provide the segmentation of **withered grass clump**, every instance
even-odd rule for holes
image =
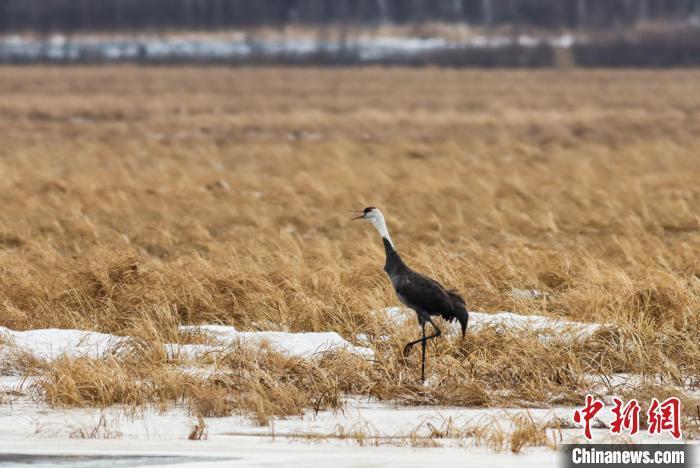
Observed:
[[[224,415],[242,410],[264,425],[271,415],[299,414],[305,409],[338,408],[344,392],[415,404],[539,406],[580,403],[596,375],[607,380],[615,373],[638,374],[649,380],[697,388],[700,362],[700,165],[700,74],[695,71],[506,71],[370,69],[78,68],[4,68],[0,76],[0,173],[0,325],[17,330],[53,327],[91,329],[135,338],[106,361],[62,359],[50,364],[15,358],[0,371],[40,375],[42,395],[52,404],[99,405],[187,401],[194,415]],[[400,252],[412,266],[461,291],[472,310],[509,311],[606,324],[590,337],[542,336],[495,326],[468,332],[464,342],[446,335],[428,345],[428,387],[419,385],[419,352],[402,359],[401,346],[420,332],[414,321],[396,326],[381,311],[398,303],[382,271],[383,249],[372,228],[348,220],[347,209],[381,206]],[[335,331],[355,344],[371,346],[377,355],[371,363],[342,353],[306,362],[263,351],[232,352],[199,364],[215,366],[211,379],[180,372],[164,343],[208,344],[207,336],[179,332],[179,324],[233,324],[238,330]],[[532,442],[525,436],[513,444],[516,450]]]
[[[324,356],[323,367],[315,360],[288,357],[270,350],[237,345],[220,350],[212,359],[206,356],[195,362],[168,359],[161,361],[149,361],[150,350],[144,351],[144,357],[138,354],[142,349],[107,358],[72,358],[64,356],[50,363],[44,363],[33,370],[39,375],[33,385],[39,396],[51,405],[64,406],[91,406],[104,407],[116,404],[132,407],[154,404],[164,409],[178,402],[188,405],[193,416],[218,417],[234,414],[249,415],[258,425],[267,425],[272,417],[298,416],[308,409],[317,411],[342,408],[341,389],[353,381],[339,382],[339,373],[333,371],[347,365],[361,370],[368,365],[360,358],[346,353]]]
[[[148,375],[144,377],[139,375],[148,368],[128,369],[134,365],[113,358],[101,359],[62,357],[50,364],[34,385],[46,401],[52,405],[81,406],[96,406],[103,407],[115,404],[134,406],[142,405],[149,402],[163,402],[185,398],[188,389],[193,383],[193,379],[174,370],[164,369],[148,369]]]
[[[520,414],[515,416],[513,421],[514,429],[510,435],[510,450],[513,454],[521,452],[523,448],[531,446],[538,447],[552,444],[548,437],[546,424],[539,424],[535,422],[529,414]]]
[[[197,416],[197,421],[193,425],[188,435],[188,440],[201,440],[207,438],[206,428],[206,424],[201,414]]]
[[[49,404],[58,404],[96,406],[105,406],[116,403],[139,404],[144,402],[145,396],[124,371],[115,361],[103,361],[83,359],[72,360],[67,358],[57,360],[50,368],[48,379],[39,383]]]
[[[324,359],[326,366],[320,366],[316,361],[287,356],[263,349],[259,350],[246,347],[240,347],[217,358],[217,367],[226,371],[210,380],[215,389],[208,396],[195,398],[195,408],[207,407],[220,408],[222,400],[229,402],[230,408],[236,408],[254,416],[255,422],[260,425],[268,425],[270,416],[300,416],[307,409],[317,410],[338,409],[342,406],[340,376],[334,370],[345,364],[362,368],[366,364],[359,358],[342,354],[334,357],[329,356]],[[347,379],[343,385],[348,385]]]
[[[122,433],[109,425],[107,419],[103,413],[96,423],[84,425],[85,426],[72,427],[68,438],[75,439],[113,439],[122,437]]]

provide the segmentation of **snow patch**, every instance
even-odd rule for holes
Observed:
[[[543,292],[536,289],[527,289],[513,288],[510,293],[513,297],[517,298],[530,299],[539,299],[547,296],[547,294]]]
[[[508,328],[517,329],[526,329],[534,331],[570,332],[585,336],[591,335],[600,328],[601,324],[590,324],[565,320],[566,319],[548,317],[535,315],[520,315],[509,312],[501,312],[494,314],[479,313],[475,312],[470,314],[470,321],[471,327],[478,329],[487,326],[495,326],[502,325]]]
[[[288,355],[309,358],[325,353],[342,349],[371,359],[375,356],[371,349],[352,345],[335,332],[317,333],[253,332],[238,332],[233,326],[209,325],[181,326],[180,331],[204,333],[214,338],[216,345],[193,344],[180,345],[176,344],[166,344],[167,354],[174,357],[196,357],[204,354],[220,352],[227,346],[237,342],[247,343],[257,346],[267,342],[274,350]],[[116,346],[127,343],[130,338],[95,332],[69,329],[42,329],[19,332],[0,327],[0,337],[18,351],[27,352],[40,359],[54,360],[61,356],[100,358],[113,351]]]
[[[64,354],[75,357],[89,357],[96,358],[101,357],[118,345],[125,342],[125,338],[109,334],[69,329],[43,329],[23,331],[14,331],[4,327],[0,327],[0,336],[11,343],[18,350],[27,352],[40,359],[53,360]]]
[[[217,340],[218,344],[223,346],[238,341],[245,343],[256,345],[267,343],[275,350],[291,356],[311,357],[328,352],[343,350],[369,358],[374,358],[374,352],[368,348],[355,346],[344,339],[336,332],[315,332],[299,333],[277,332],[239,332],[232,326],[202,325],[200,326],[181,326],[179,330],[191,333],[199,332],[212,336]],[[186,345],[190,346],[199,346],[205,348],[212,348],[211,346],[201,345]]]
[[[589,336],[600,328],[602,324],[576,322],[563,319],[534,315],[521,315],[510,312],[500,312],[493,314],[469,311],[468,331],[477,331],[485,327],[494,327],[501,326],[511,329],[536,331],[551,335],[562,335],[582,337]],[[398,325],[415,318],[415,312],[398,307],[389,307],[384,310],[390,321]],[[458,329],[459,324],[451,324]]]
[[[122,407],[94,408],[50,408],[27,397],[18,397],[12,404],[0,407],[0,453],[22,453],[82,455],[108,454],[166,454],[231,457],[231,461],[208,464],[204,459],[195,466],[331,466],[343,468],[370,466],[396,466],[421,468],[427,466],[489,466],[496,467],[559,466],[560,454],[545,447],[530,447],[516,455],[509,452],[495,453],[475,438],[462,436],[471,428],[497,428],[508,436],[514,429],[511,421],[518,416],[526,416],[538,424],[556,421],[570,421],[575,407],[560,407],[548,409],[492,408],[467,408],[436,406],[402,406],[365,398],[347,398],[343,411],[307,411],[304,415],[273,419],[269,427],[261,427],[242,415],[205,418],[209,438],[194,443],[185,439],[194,421],[187,407],[174,407],[165,412],[156,407],[146,408],[135,415],[126,415]],[[101,423],[113,433],[120,434],[120,438],[71,440],[77,429],[92,430]],[[581,428],[565,426],[559,430],[549,429],[547,436],[562,443],[582,442]],[[631,437],[633,443],[672,442],[670,435],[651,437],[644,430]],[[593,427],[592,432],[595,443],[609,443],[617,441],[607,428]],[[598,416],[604,421],[613,420],[611,406],[606,406]],[[442,448],[419,448],[410,443],[421,439]],[[435,428],[445,436],[435,436]],[[355,433],[364,435],[362,439],[353,437]]]
[[[279,57],[298,58],[311,57],[320,53],[356,56],[361,62],[370,62],[393,58],[414,57],[441,51],[483,49],[495,49],[514,46],[532,48],[547,44],[553,47],[569,48],[585,39],[568,34],[539,37],[527,35],[472,35],[456,42],[438,37],[401,37],[365,35],[344,41],[303,38],[252,38],[239,34],[232,34],[224,36],[200,35],[83,35],[64,36],[56,34],[47,39],[32,36],[10,35],[0,35],[0,60],[5,62],[38,60],[67,61],[93,60],[100,61],[191,59],[201,60],[244,59],[252,57]]]

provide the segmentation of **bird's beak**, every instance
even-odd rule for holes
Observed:
[[[350,212],[357,213],[363,213],[360,216],[349,219],[352,220],[360,219],[364,218],[364,212],[362,211],[349,210]]]

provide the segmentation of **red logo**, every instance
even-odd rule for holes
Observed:
[[[677,439],[681,438],[682,434],[680,425],[681,417],[681,404],[679,398],[672,397],[660,402],[654,397],[647,412],[648,432],[651,435],[667,432]],[[614,405],[612,409],[615,419],[609,424],[610,432],[614,434],[621,434],[623,430],[634,436],[639,430],[641,406],[635,398],[626,403],[617,397],[613,397]],[[585,405],[582,409],[574,411],[573,422],[584,424],[584,435],[588,440],[592,440],[590,423],[605,406],[603,402],[590,395],[586,395]]]
[[[649,423],[648,432],[650,435],[659,434],[666,431],[673,435],[674,438],[678,439],[681,437],[680,420],[680,400],[676,397],[670,397],[661,403],[654,397],[647,413]]]
[[[615,405],[612,411],[616,417],[610,426],[611,433],[620,434],[622,429],[629,431],[630,436],[638,432],[639,428],[639,418],[640,406],[636,399],[632,399],[623,407],[623,401],[618,398],[614,397],[613,401]]]
[[[581,410],[576,410],[573,416],[573,421],[580,424],[583,419],[585,426],[584,435],[590,441],[592,438],[590,428],[590,422],[600,410],[604,408],[604,403],[599,400],[594,399],[592,395],[586,395],[586,406]]]

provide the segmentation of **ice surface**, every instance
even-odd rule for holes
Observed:
[[[334,466],[345,468],[364,466],[409,467],[439,466],[532,467],[560,466],[559,454],[546,447],[526,448],[517,456],[508,452],[495,453],[475,438],[450,436],[431,438],[431,433],[450,427],[460,429],[497,425],[505,431],[511,431],[512,416],[525,413],[540,424],[558,419],[571,423],[574,407],[560,407],[541,409],[497,408],[466,408],[431,406],[409,407],[357,397],[348,397],[343,411],[307,411],[302,417],[274,418],[269,426],[261,427],[242,415],[205,419],[207,440],[187,441],[187,435],[195,421],[187,408],[178,406],[165,411],[161,408],[146,408],[133,412],[119,406],[104,408],[50,408],[32,398],[32,377],[0,376],[0,463],[7,454],[44,455],[188,456],[197,458],[176,466]],[[325,350],[344,349],[362,354],[371,350],[354,346],[335,333],[240,332],[231,326],[215,325],[181,326],[181,332],[206,334],[209,344],[171,345],[173,353],[215,352],[236,341],[259,343],[263,341],[285,353],[303,356],[312,356]],[[49,329],[18,332],[0,328],[2,340],[49,359],[62,354],[100,356],[128,338],[86,331]],[[540,316],[525,316],[507,312],[492,314],[470,312],[470,331],[475,332],[486,327],[528,328],[554,334],[559,330],[584,334],[594,332],[599,326]],[[565,425],[561,430],[551,429],[548,435],[559,444],[582,440],[582,429]],[[415,319],[415,312],[394,307],[381,311],[397,323]],[[593,428],[594,442],[619,442],[607,428]],[[631,439],[635,442],[670,442],[670,437],[651,440],[644,430]],[[613,380],[623,387],[635,376],[619,375]],[[609,404],[600,416],[602,420],[611,420]]]
[[[19,397],[9,405],[0,405],[0,453],[55,454],[170,455],[203,457],[194,464],[176,466],[330,466],[347,467],[372,466],[393,467],[454,466],[532,467],[559,466],[559,455],[547,447],[527,448],[515,456],[509,452],[495,453],[476,439],[450,436],[430,439],[432,429],[486,427],[496,423],[506,432],[513,430],[509,422],[517,414],[529,414],[534,421],[542,423],[558,418],[570,421],[575,408],[563,407],[548,409],[421,407],[408,407],[356,397],[348,398],[344,411],[309,411],[302,417],[274,418],[269,426],[259,427],[245,417],[237,415],[217,418],[205,418],[207,440],[190,441],[186,439],[194,420],[185,407],[176,407],[164,412],[155,407],[132,415],[118,407],[102,408],[49,408],[26,397]],[[560,444],[582,439],[580,428],[551,430],[549,435]],[[614,441],[608,429],[593,429],[594,442]],[[637,443],[651,441],[644,430],[632,439]],[[94,439],[74,438],[84,432],[96,434]],[[208,456],[233,458],[226,462],[204,458]],[[606,420],[612,416],[607,407],[602,418]],[[432,439],[438,448],[429,448]],[[669,441],[655,438],[655,442]],[[421,440],[428,443],[421,448]]]

